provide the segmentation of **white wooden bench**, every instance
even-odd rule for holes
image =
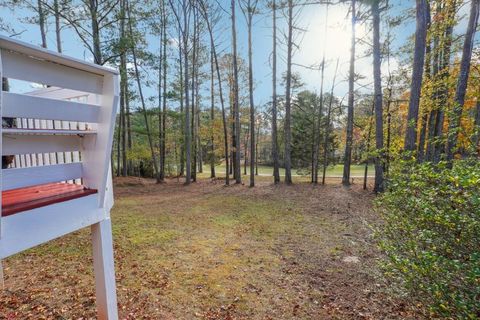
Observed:
[[[0,110],[2,118],[15,118],[17,125],[11,128],[1,127],[1,154],[15,160],[10,166],[1,170],[0,177],[1,204],[0,229],[0,260],[7,257],[85,227],[91,226],[98,315],[98,319],[117,319],[117,309],[110,213],[113,201],[110,160],[115,119],[118,107],[119,77],[116,71],[68,57],[21,42],[0,36],[0,77],[14,81],[18,80],[43,85],[43,89],[24,94],[1,91],[0,100]]]

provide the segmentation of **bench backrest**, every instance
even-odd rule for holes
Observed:
[[[0,130],[1,138],[0,148],[2,156],[13,156],[13,165],[1,170],[0,190],[7,190],[47,183],[64,181],[80,183],[89,188],[98,189],[100,207],[105,205],[105,196],[111,199],[111,186],[110,159],[115,118],[118,106],[118,74],[113,70],[91,64],[0,36],[0,78],[15,79],[44,86],[44,88],[28,93],[0,92],[0,111],[2,118],[12,118],[15,124],[12,128],[3,126]]]

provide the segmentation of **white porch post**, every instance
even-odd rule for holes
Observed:
[[[115,279],[112,233],[111,222],[110,217],[104,220],[91,226],[93,247],[93,257],[95,278],[97,309],[98,319],[104,320],[117,320],[118,318]]]

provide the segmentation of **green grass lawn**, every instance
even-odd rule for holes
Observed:
[[[338,164],[333,166],[329,166],[327,169],[326,176],[329,177],[338,177],[343,175],[343,164]],[[365,165],[351,165],[351,177],[363,177],[364,173]],[[265,166],[261,165],[258,167],[259,175],[273,175],[273,167]],[[217,175],[221,176],[225,171],[225,166],[226,165],[222,164],[215,167]],[[210,173],[210,166],[205,164],[203,172],[200,176],[208,177]],[[368,175],[370,176],[374,175],[374,164],[369,165],[368,171]],[[291,171],[293,175],[302,175],[295,168]],[[285,175],[285,169],[280,167],[280,175]],[[320,169],[319,176],[322,176],[322,171]],[[247,165],[247,173],[249,173],[249,168]],[[244,171],[242,164],[242,175]]]
[[[121,178],[115,180],[115,204],[112,217],[119,313],[121,319],[197,319],[201,320],[226,319],[252,320],[275,319],[363,319],[366,313],[370,319],[410,319],[399,315],[396,301],[388,299],[379,289],[379,283],[372,274],[378,273],[376,255],[367,226],[376,221],[376,215],[371,212],[371,193],[354,184],[351,188],[342,188],[337,182],[315,187],[308,183],[273,186],[269,177],[259,176],[255,189],[236,184],[226,188],[223,183],[202,178],[188,186],[175,179],[157,185],[153,179]],[[5,275],[5,290],[0,295],[0,319],[92,319],[96,317],[90,231],[86,228],[3,260]],[[359,257],[360,263],[344,261],[351,256]]]

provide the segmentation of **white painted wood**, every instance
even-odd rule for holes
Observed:
[[[33,82],[41,84],[94,93],[101,93],[103,77],[99,75],[47,61],[35,59],[25,55],[2,50],[3,54],[3,65],[4,77]]]
[[[24,95],[0,92],[0,115],[17,118],[18,129],[0,129],[0,154],[5,155],[15,155],[15,168],[0,170],[0,191],[27,186],[59,181],[81,181],[87,186],[99,190],[97,194],[18,213],[0,219],[0,259],[22,251],[92,224],[92,235],[96,288],[99,319],[118,320],[116,296],[110,209],[113,204],[113,196],[110,160],[115,120],[119,101],[119,77],[116,71],[74,59],[14,40],[0,36],[0,76],[31,82],[46,84],[50,86]]]
[[[3,117],[14,117],[58,120],[64,120],[88,122],[97,122],[100,107],[98,106],[64,100],[59,100],[20,94],[5,92],[3,95]]]
[[[112,174],[111,161],[110,163],[108,173],[106,189],[105,194],[104,207],[107,212],[109,217],[110,210],[111,210],[114,204],[113,183],[112,182]]]
[[[20,167],[21,165],[21,159],[20,155],[15,155],[14,158],[14,167]]]
[[[52,129],[32,129],[24,128],[26,129],[12,128],[3,128],[3,134],[14,135],[80,135],[78,136],[87,135],[94,135],[98,133],[93,130],[74,130]]]
[[[21,53],[34,57],[47,60],[59,64],[101,75],[119,74],[117,70],[110,68],[98,65],[74,58],[63,55],[56,52],[33,45],[1,35],[0,36],[0,48],[2,48]]]
[[[2,223],[1,206],[2,202],[2,193],[3,187],[2,182],[3,178],[2,173],[3,169],[1,172],[0,170],[0,243],[2,240],[2,232],[3,228]],[[3,81],[0,85],[0,119],[2,119],[3,105]],[[2,134],[3,126],[3,122],[2,120],[2,125],[0,125],[0,155],[2,154],[3,148],[3,132]],[[2,53],[0,49],[0,80],[2,80],[3,72]],[[0,266],[2,283],[3,285],[3,270],[2,266]],[[1,256],[0,258],[0,264],[1,262]]]
[[[82,153],[82,160],[84,164],[84,183],[87,187],[99,190],[99,206],[103,206],[104,202],[108,176],[114,129],[115,119],[119,104],[119,76],[106,76],[104,83],[104,91],[101,102],[101,110],[96,130],[98,134],[94,136],[85,136],[84,141],[84,153]]]
[[[82,163],[66,163],[64,164],[60,164],[45,166],[35,166],[24,168],[3,169],[2,172],[3,176],[2,177],[3,190],[8,190],[37,185],[55,182],[58,182],[76,179],[82,177]]]
[[[118,320],[117,303],[115,281],[115,275],[113,249],[112,231],[111,226],[111,220],[108,218],[91,226],[93,247],[93,256],[96,290],[97,312],[97,318],[103,320]]]
[[[0,244],[0,259],[10,256],[14,254],[41,244],[56,238],[96,223],[106,218],[104,210],[98,207],[98,195],[94,194],[88,196],[26,211],[2,218],[3,228],[4,232]]]
[[[62,100],[70,100],[75,99],[79,102],[85,102],[84,99],[87,95],[92,95],[81,91],[56,87],[50,86],[52,87],[48,87],[26,93],[24,94],[28,95],[41,97]]]
[[[7,135],[3,134],[3,144],[2,155],[19,155],[33,153],[48,153],[57,152],[76,151],[80,151],[83,149],[82,144],[83,137],[75,135],[56,135],[52,136],[44,135]],[[51,161],[55,157],[50,157]],[[54,164],[54,162],[50,162],[50,164]]]

